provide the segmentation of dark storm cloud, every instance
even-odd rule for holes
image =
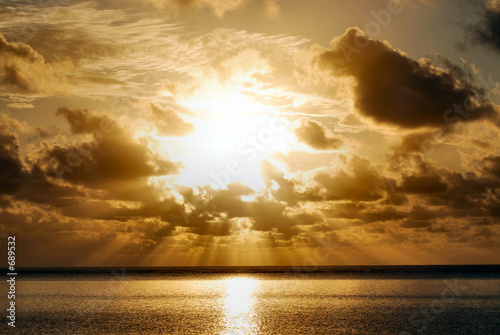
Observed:
[[[342,35],[332,40],[330,50],[315,46],[311,49],[312,55],[311,64],[313,73],[324,78],[342,76],[352,77],[355,81],[355,104],[359,113],[376,121],[406,128],[431,127],[446,127],[458,120],[469,121],[485,118],[497,118],[497,113],[494,105],[489,102],[480,102],[478,90],[467,81],[460,81],[452,72],[435,67],[427,60],[420,62],[411,59],[401,51],[393,48],[386,42],[368,38],[358,28],[350,28]]]
[[[148,149],[147,145],[135,142],[126,131],[106,116],[87,111],[62,109],[57,112],[67,119],[72,133],[76,135],[93,134],[91,142],[76,141],[72,144],[64,145],[43,145],[33,159],[23,163],[19,154],[17,137],[12,134],[5,123],[0,123],[0,173],[1,179],[0,194],[6,195],[2,199],[2,207],[6,207],[17,200],[49,205],[61,208],[61,213],[68,217],[90,220],[102,220],[127,222],[133,219],[141,219],[155,217],[172,227],[186,224],[181,207],[172,199],[158,200],[157,190],[146,182],[148,176],[178,172],[179,165],[159,158]],[[207,234],[215,231],[210,217],[197,217],[198,226],[192,224],[190,228]],[[112,205],[108,200],[121,200],[137,202],[141,206],[132,208],[121,205]],[[83,189],[67,183],[68,182],[106,191],[105,192]],[[216,233],[223,233],[218,224]],[[207,222],[207,228],[202,224]]]
[[[418,205],[414,206],[413,206],[408,216],[408,219],[412,220],[423,221],[434,219],[436,217],[440,215],[441,214],[437,211],[428,209],[428,208]]]
[[[430,149],[435,145],[437,140],[440,137],[441,133],[437,132],[417,132],[415,133],[411,133],[404,136],[401,143],[398,147],[397,150],[398,155],[405,155],[409,153],[416,152],[423,152]]]
[[[112,182],[134,180],[145,177],[179,173],[179,164],[168,161],[155,156],[146,145],[134,141],[128,133],[107,117],[85,110],[70,110],[62,107],[57,113],[66,118],[73,134],[92,134],[93,139],[89,142],[79,142],[68,145],[55,145],[49,148],[41,159],[50,175],[54,177],[59,177],[75,183],[79,183],[98,188],[107,188],[106,184]]]
[[[165,110],[153,104],[151,106],[151,119],[152,123],[156,126],[161,136],[184,136],[194,131],[194,126],[191,124],[185,121],[174,111],[170,109]]]
[[[483,159],[484,169],[487,172],[499,179],[500,179],[500,156],[488,156]]]
[[[45,264],[37,258],[40,254],[44,255],[43,259],[48,258],[52,261],[57,260],[58,266],[75,266],[79,256],[84,255],[88,256],[105,245],[119,244],[120,250],[113,256],[118,258],[121,252],[126,253],[126,258],[141,257],[150,252],[173,233],[175,227],[167,223],[155,219],[141,220],[141,219],[128,222],[120,222],[108,220],[81,220],[64,217],[47,208],[38,209],[34,206],[30,206],[19,212],[13,212],[4,211],[0,212],[0,230],[9,232],[23,237],[19,242],[24,248],[23,259],[36,259],[36,264]]]
[[[322,218],[317,214],[303,213],[295,215],[288,215],[265,212],[260,215],[253,217],[253,224],[252,228],[257,231],[270,231],[274,229],[279,233],[283,234],[283,239],[287,240],[301,232],[298,226],[307,226],[315,224],[322,221]]]
[[[427,160],[420,145],[415,145],[414,140],[420,141],[432,138],[431,133],[423,132],[408,135],[402,139],[401,144],[393,149],[393,153],[389,155],[390,164],[389,169],[394,180],[389,179],[373,168],[369,161],[355,158],[345,166],[344,171],[329,173],[325,171],[318,173],[314,180],[323,187],[314,190],[316,195],[321,195],[321,199],[328,202],[321,206],[323,215],[330,220],[347,220],[349,226],[363,225],[371,232],[388,233],[393,229],[401,228],[418,229],[426,228],[429,233],[442,233],[455,229],[466,229],[467,225],[500,225],[500,160],[496,155],[477,160],[482,176],[471,172],[463,173],[437,166],[433,161]],[[474,242],[463,234],[465,241]],[[436,141],[430,141],[430,150]],[[392,201],[395,199],[402,199],[405,201]],[[379,223],[385,223],[382,228]]]
[[[330,218],[355,220],[357,224],[363,224],[375,222],[380,222],[396,220],[407,218],[409,214],[408,211],[391,206],[382,206],[378,203],[358,202],[337,202],[329,205],[323,212],[326,217]]]
[[[21,200],[25,200],[41,204],[47,204],[56,207],[63,207],[68,206],[76,202],[79,197],[84,196],[84,193],[72,187],[63,185],[63,186],[57,184],[50,180],[40,168],[35,165],[31,169],[26,175],[19,189],[16,193],[14,199]]]
[[[403,181],[399,189],[403,193],[419,194],[434,193],[438,193],[446,191],[448,185],[443,181],[439,175],[431,174],[429,175],[414,175],[404,176]]]
[[[331,136],[327,134],[327,129],[321,124],[317,122],[304,118],[301,122],[300,126],[295,130],[295,134],[299,140],[311,147],[318,150],[325,150],[338,149],[342,144],[342,140]]]
[[[188,232],[199,235],[218,236],[227,236],[231,235],[231,229],[232,225],[229,219],[223,218],[213,218],[207,215],[201,214],[202,215],[194,216],[190,217],[188,227],[189,228]]]
[[[17,137],[11,133],[8,127],[5,123],[0,123],[0,194],[10,195],[11,199],[24,200],[45,204],[50,204],[57,207],[67,205],[74,201],[69,197],[78,195],[81,193],[71,188],[57,185],[50,182],[38,166],[25,166],[22,162],[19,153],[19,145]],[[9,202],[4,198],[3,205],[7,206]]]
[[[403,218],[407,216],[406,212],[401,210],[397,210],[395,207],[389,206],[382,207],[377,205],[375,208],[361,212],[360,219],[364,222],[380,222],[394,220],[398,220]]]
[[[10,133],[9,128],[3,122],[0,126],[0,194],[11,194],[16,192],[23,177],[22,166],[19,156],[19,144],[16,136]]]
[[[496,0],[489,0],[484,6],[483,20],[475,26],[474,35],[474,42],[488,46],[500,52],[500,1]]]
[[[172,197],[161,200],[152,196],[156,192],[152,189],[143,189],[135,201],[140,206],[134,207],[112,203],[107,200],[123,200],[123,195],[115,191],[113,184],[109,184],[112,190],[105,196],[93,193],[85,198],[82,193],[70,203],[65,204],[60,210],[60,214],[66,219],[70,218],[87,222],[94,222],[133,223],[154,219],[159,228],[149,233],[162,238],[173,233],[176,227],[185,227],[187,232],[199,235],[222,236],[230,235],[231,221],[219,214],[221,213],[210,211],[211,207],[203,207],[201,211],[187,213],[184,205],[178,204]],[[142,236],[150,244],[156,244],[157,240]],[[130,231],[117,231],[117,233],[130,233]],[[137,231],[146,233],[142,228]],[[46,188],[39,191],[51,191]],[[168,196],[167,192],[163,192],[163,196]],[[48,197],[52,196],[49,192]]]
[[[199,213],[188,216],[185,212],[184,206],[179,205],[173,199],[169,198],[160,201],[157,199],[152,200],[145,197],[141,203],[141,206],[136,208],[130,208],[126,206],[114,206],[110,202],[96,198],[88,200],[84,199],[62,209],[62,213],[68,217],[83,219],[128,222],[132,220],[140,220],[150,218],[154,218],[170,227],[170,231],[178,226],[188,227],[192,230],[198,233],[209,234],[213,232],[214,224],[210,220],[214,218],[208,216],[204,213]],[[215,233],[220,233],[220,230]]]
[[[285,202],[290,206],[295,206],[300,202],[345,201],[363,201],[372,202],[383,200],[389,201],[393,204],[402,205],[405,201],[405,194],[392,191],[391,186],[394,181],[380,174],[369,160],[354,155],[348,162],[343,170],[335,170],[325,169],[321,170],[314,175],[314,183],[299,186],[300,178],[296,179],[288,179],[284,177],[284,171],[267,161],[261,161],[261,167],[262,175],[268,188],[272,187],[274,181],[279,187],[270,191],[276,200]]]
[[[424,228],[431,227],[432,225],[432,223],[428,221],[409,220],[405,220],[407,221],[402,222],[400,226],[403,228]]]
[[[251,195],[256,192],[238,182],[228,185],[227,189],[219,190],[210,190],[207,195],[207,199],[205,202],[198,199],[190,192],[185,192],[185,199],[190,201],[195,204],[204,204],[200,208],[204,215],[208,215],[214,218],[227,218],[231,219],[240,218],[247,218],[252,221],[252,230],[270,232],[274,230],[278,233],[282,234],[283,239],[288,240],[301,232],[298,226],[312,225],[322,220],[319,214],[315,213],[287,213],[287,205],[274,200],[268,200],[258,196],[255,200],[244,201],[241,197]],[[275,173],[279,176],[279,171]]]
[[[316,175],[314,179],[321,187],[320,194],[323,200],[329,201],[334,200],[372,201],[381,200],[386,193],[387,185],[387,180],[377,172],[368,160],[355,156],[350,163],[348,172],[340,171],[334,174],[326,172],[321,172]]]
[[[437,206],[446,206],[452,210],[456,216],[487,216],[490,206],[499,200],[498,196],[491,196],[490,192],[500,186],[499,183],[487,178],[479,178],[475,175],[471,173],[464,175],[460,173],[443,169],[435,168],[448,185],[445,191],[429,194],[426,200],[427,204]]]
[[[200,235],[225,236],[230,234],[231,222],[218,215],[202,212],[187,216],[184,206],[169,197],[168,191],[163,192],[164,199],[160,200],[154,187],[148,185],[146,177],[160,173],[177,172],[178,165],[154,157],[145,144],[136,143],[125,130],[106,116],[87,111],[62,109],[57,112],[68,121],[72,134],[77,135],[93,134],[91,144],[85,145],[79,141],[63,146],[43,145],[35,155],[39,159],[31,160],[23,160],[19,153],[19,143],[16,135],[11,133],[6,123],[0,123],[0,206],[8,210],[3,217],[9,220],[4,224],[10,227],[18,219],[27,215],[40,216],[40,220],[65,221],[62,225],[51,225],[56,232],[71,232],[77,235],[80,228],[70,222],[86,222],[96,238],[101,239],[109,234],[136,235],[137,248],[152,247],[174,232],[175,227],[181,226],[186,228],[188,232]],[[53,159],[62,164],[69,163],[64,156],[80,154],[80,165],[71,165],[72,171],[66,171],[59,180],[54,180],[58,166],[49,165],[46,161]],[[156,223],[151,229],[147,228],[150,222],[131,232],[120,225],[112,229],[104,230],[95,222],[131,223],[154,219]],[[39,227],[25,219],[21,224],[28,227],[29,234],[37,234]],[[113,202],[108,200],[128,200],[136,202],[134,206]],[[66,182],[97,188],[100,190],[84,189]],[[45,224],[44,229],[53,229]]]
[[[425,158],[421,151],[416,150],[408,145],[407,141],[403,139],[401,147],[394,148],[394,153],[391,157],[391,169],[400,174],[400,179],[394,188],[394,192],[408,195],[429,206],[440,206],[442,210],[436,213],[436,217],[442,216],[461,217],[487,217],[494,214],[497,207],[500,202],[500,180],[495,178],[496,158],[492,156],[477,162],[483,167],[479,168],[486,173],[481,177],[472,172],[462,174],[456,171],[438,166],[433,162]]]

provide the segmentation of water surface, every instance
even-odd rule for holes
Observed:
[[[312,272],[281,268],[204,268],[78,269],[25,269],[19,272],[17,292],[17,330],[25,334],[273,334],[500,334],[500,272],[498,267],[448,267],[444,269],[437,267],[324,267]],[[1,329],[7,329],[5,321]]]

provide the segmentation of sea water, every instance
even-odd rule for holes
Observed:
[[[268,334],[500,334],[500,268],[494,267],[329,267],[316,269],[272,268],[170,268],[94,269],[26,269],[18,273],[16,293],[16,332],[24,334]],[[10,331],[6,312],[0,329],[2,334]]]

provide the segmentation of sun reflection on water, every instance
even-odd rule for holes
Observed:
[[[257,334],[258,328],[257,319],[254,308],[255,302],[255,298],[254,293],[257,286],[257,282],[255,279],[244,277],[233,277],[226,280],[224,284],[226,290],[224,300],[224,329],[221,334],[226,335],[246,335]]]

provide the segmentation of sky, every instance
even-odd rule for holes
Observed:
[[[500,1],[402,0],[312,0],[159,0],[87,1],[53,0],[49,1],[0,1],[0,238],[16,235],[18,266],[165,266],[292,265],[312,268],[321,265],[440,264],[497,264],[500,258],[500,67]]]

